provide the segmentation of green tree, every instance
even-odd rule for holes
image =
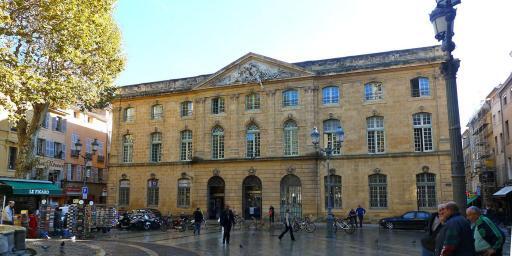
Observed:
[[[0,0],[0,108],[8,112],[10,121],[17,127],[19,153],[16,162],[16,177],[22,177],[33,168],[38,160],[32,155],[35,136],[49,108],[64,109],[74,105],[84,109],[100,108],[109,103],[115,91],[114,80],[124,67],[124,57],[121,50],[121,34],[112,16],[115,0]]]

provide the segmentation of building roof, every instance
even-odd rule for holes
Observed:
[[[126,98],[169,93],[174,93],[193,90],[197,85],[205,83],[233,66],[233,63],[239,63],[243,62],[244,58],[260,58],[261,61],[271,62],[286,68],[294,68],[304,70],[316,76],[322,76],[374,70],[378,70],[443,62],[446,58],[446,54],[442,51],[440,46],[429,46],[419,48],[407,49],[376,53],[335,58],[300,62],[294,63],[288,63],[253,53],[248,53],[222,69],[215,73],[183,78],[174,79],[129,85],[120,87],[118,95],[122,98]]]

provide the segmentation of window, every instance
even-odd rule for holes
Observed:
[[[432,151],[433,149],[432,129],[431,114],[429,113],[418,113],[413,115],[413,126],[414,142],[415,152],[425,152]]]
[[[46,151],[46,141],[43,139],[38,138],[36,148],[38,157],[39,156],[44,156]]]
[[[193,160],[192,159],[192,131],[188,130],[186,130],[181,132],[181,145],[180,160],[187,161]]]
[[[406,213],[402,216],[404,219],[414,219],[415,217],[415,212],[408,212]]]
[[[212,115],[213,114],[217,114],[224,113],[225,111],[224,98],[219,97],[217,98],[213,98],[211,102]]]
[[[9,152],[8,165],[8,169],[13,170],[16,168],[17,149],[16,147],[9,147]]]
[[[331,104],[338,104],[339,102],[339,88],[336,86],[329,86],[322,89],[322,101],[324,105]]]
[[[48,129],[48,128],[50,124],[50,114],[48,113],[47,112],[42,123],[41,124],[42,127]]]
[[[94,118],[90,116],[87,118],[87,122],[89,123],[93,123],[94,119]]]
[[[383,117],[377,116],[367,118],[367,135],[368,153],[381,153],[385,152],[384,124]]]
[[[429,173],[422,173],[416,175],[417,194],[418,208],[435,208],[437,204],[436,199],[436,191],[435,174]]]
[[[212,131],[212,159],[223,159],[224,157],[224,131],[222,127],[215,127]]]
[[[124,110],[124,114],[123,117],[125,122],[133,122],[135,117],[135,109],[133,107],[129,107]]]
[[[246,95],[246,110],[255,110],[260,109],[260,95],[257,93],[252,93],[248,95]]]
[[[62,144],[58,142],[54,142],[54,157],[56,158],[60,158],[58,159],[62,158],[63,152],[62,146],[63,146]]]
[[[58,116],[57,116],[53,118],[52,127],[53,130],[63,132],[65,131],[65,122],[62,117]]]
[[[163,114],[163,106],[159,104],[155,105],[154,104],[151,108],[151,119],[154,120],[160,120],[162,118]]]
[[[419,77],[411,80],[411,96],[414,97],[419,97],[430,96],[430,92],[429,79],[425,77]]]
[[[365,100],[367,101],[378,100],[382,100],[383,98],[383,88],[382,83],[378,82],[372,82],[365,84]]]
[[[339,120],[335,119],[330,119],[323,122],[324,134],[324,143],[326,148],[331,148],[332,150],[332,154],[335,155],[340,155],[341,153],[341,143],[337,141],[336,130],[339,127],[341,127],[341,124]]]
[[[193,106],[192,101],[185,101],[181,103],[181,108],[180,112],[182,117],[192,116]]]
[[[157,132],[151,134],[151,162],[160,162],[161,160],[161,156],[162,140],[161,133]]]
[[[375,174],[369,176],[369,188],[370,196],[369,194],[370,202],[370,207],[373,208],[383,208],[387,207],[387,185],[386,176],[381,174]]]
[[[259,157],[260,155],[260,132],[258,126],[254,124],[250,124],[247,129],[246,139],[247,145],[246,143],[247,148],[246,152],[246,156],[250,158]]]
[[[503,105],[507,105],[507,96],[504,96],[503,99]]]
[[[119,206],[125,206],[129,205],[130,188],[130,184],[129,180],[125,179],[121,180],[120,179],[119,188],[119,203],[118,201]]]
[[[292,120],[290,120],[285,123],[284,128],[284,155],[287,156],[297,156],[298,154],[298,129],[297,124]]]
[[[341,176],[337,175],[330,175],[328,176],[324,176],[324,191],[326,191],[325,196],[325,208],[328,209],[329,205],[329,193],[332,197],[332,208],[335,209],[341,209],[342,207],[342,183]],[[330,179],[331,188],[329,192],[329,177]]]
[[[188,179],[179,179],[178,182],[178,198],[177,207],[182,208],[188,208],[190,205],[190,180]]]
[[[298,105],[299,95],[297,90],[293,89],[289,90],[287,90],[282,93],[283,98],[282,99],[283,103],[283,107],[297,106]]]
[[[123,162],[126,163],[131,163],[133,160],[133,136],[131,135],[124,135],[123,138]]]
[[[157,206],[158,206],[159,202],[159,192],[158,179],[149,179],[148,182],[147,199],[147,203],[148,207]]]
[[[508,142],[510,142],[510,137],[509,124],[508,119],[505,123],[506,140]]]

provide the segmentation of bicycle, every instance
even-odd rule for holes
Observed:
[[[334,217],[334,220],[333,227],[335,234],[339,228],[345,231],[345,233],[349,234],[353,234],[354,233],[356,228],[354,224],[350,221],[350,218],[341,219],[336,217]]]
[[[301,230],[305,230],[306,232],[311,233],[315,231],[316,230],[316,226],[311,220],[309,217],[304,217],[306,218],[302,219],[293,218],[292,223],[292,227],[294,232],[297,232]]]
[[[236,216],[235,214],[235,223],[233,229],[236,230],[236,229],[241,230],[245,223],[245,221],[241,216],[237,214]]]
[[[259,230],[264,228],[265,226],[265,224],[263,220],[259,220],[254,217],[251,217],[251,221],[248,225],[248,227],[249,229],[254,228],[255,230]]]

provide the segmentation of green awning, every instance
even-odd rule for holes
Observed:
[[[17,179],[0,179],[0,182],[12,187],[12,195],[46,195],[55,196],[62,195],[62,189],[50,182],[45,181],[41,181],[27,180],[26,181]]]
[[[472,196],[474,197],[467,198],[467,205],[471,204],[471,203],[477,199],[478,199],[479,196]]]

